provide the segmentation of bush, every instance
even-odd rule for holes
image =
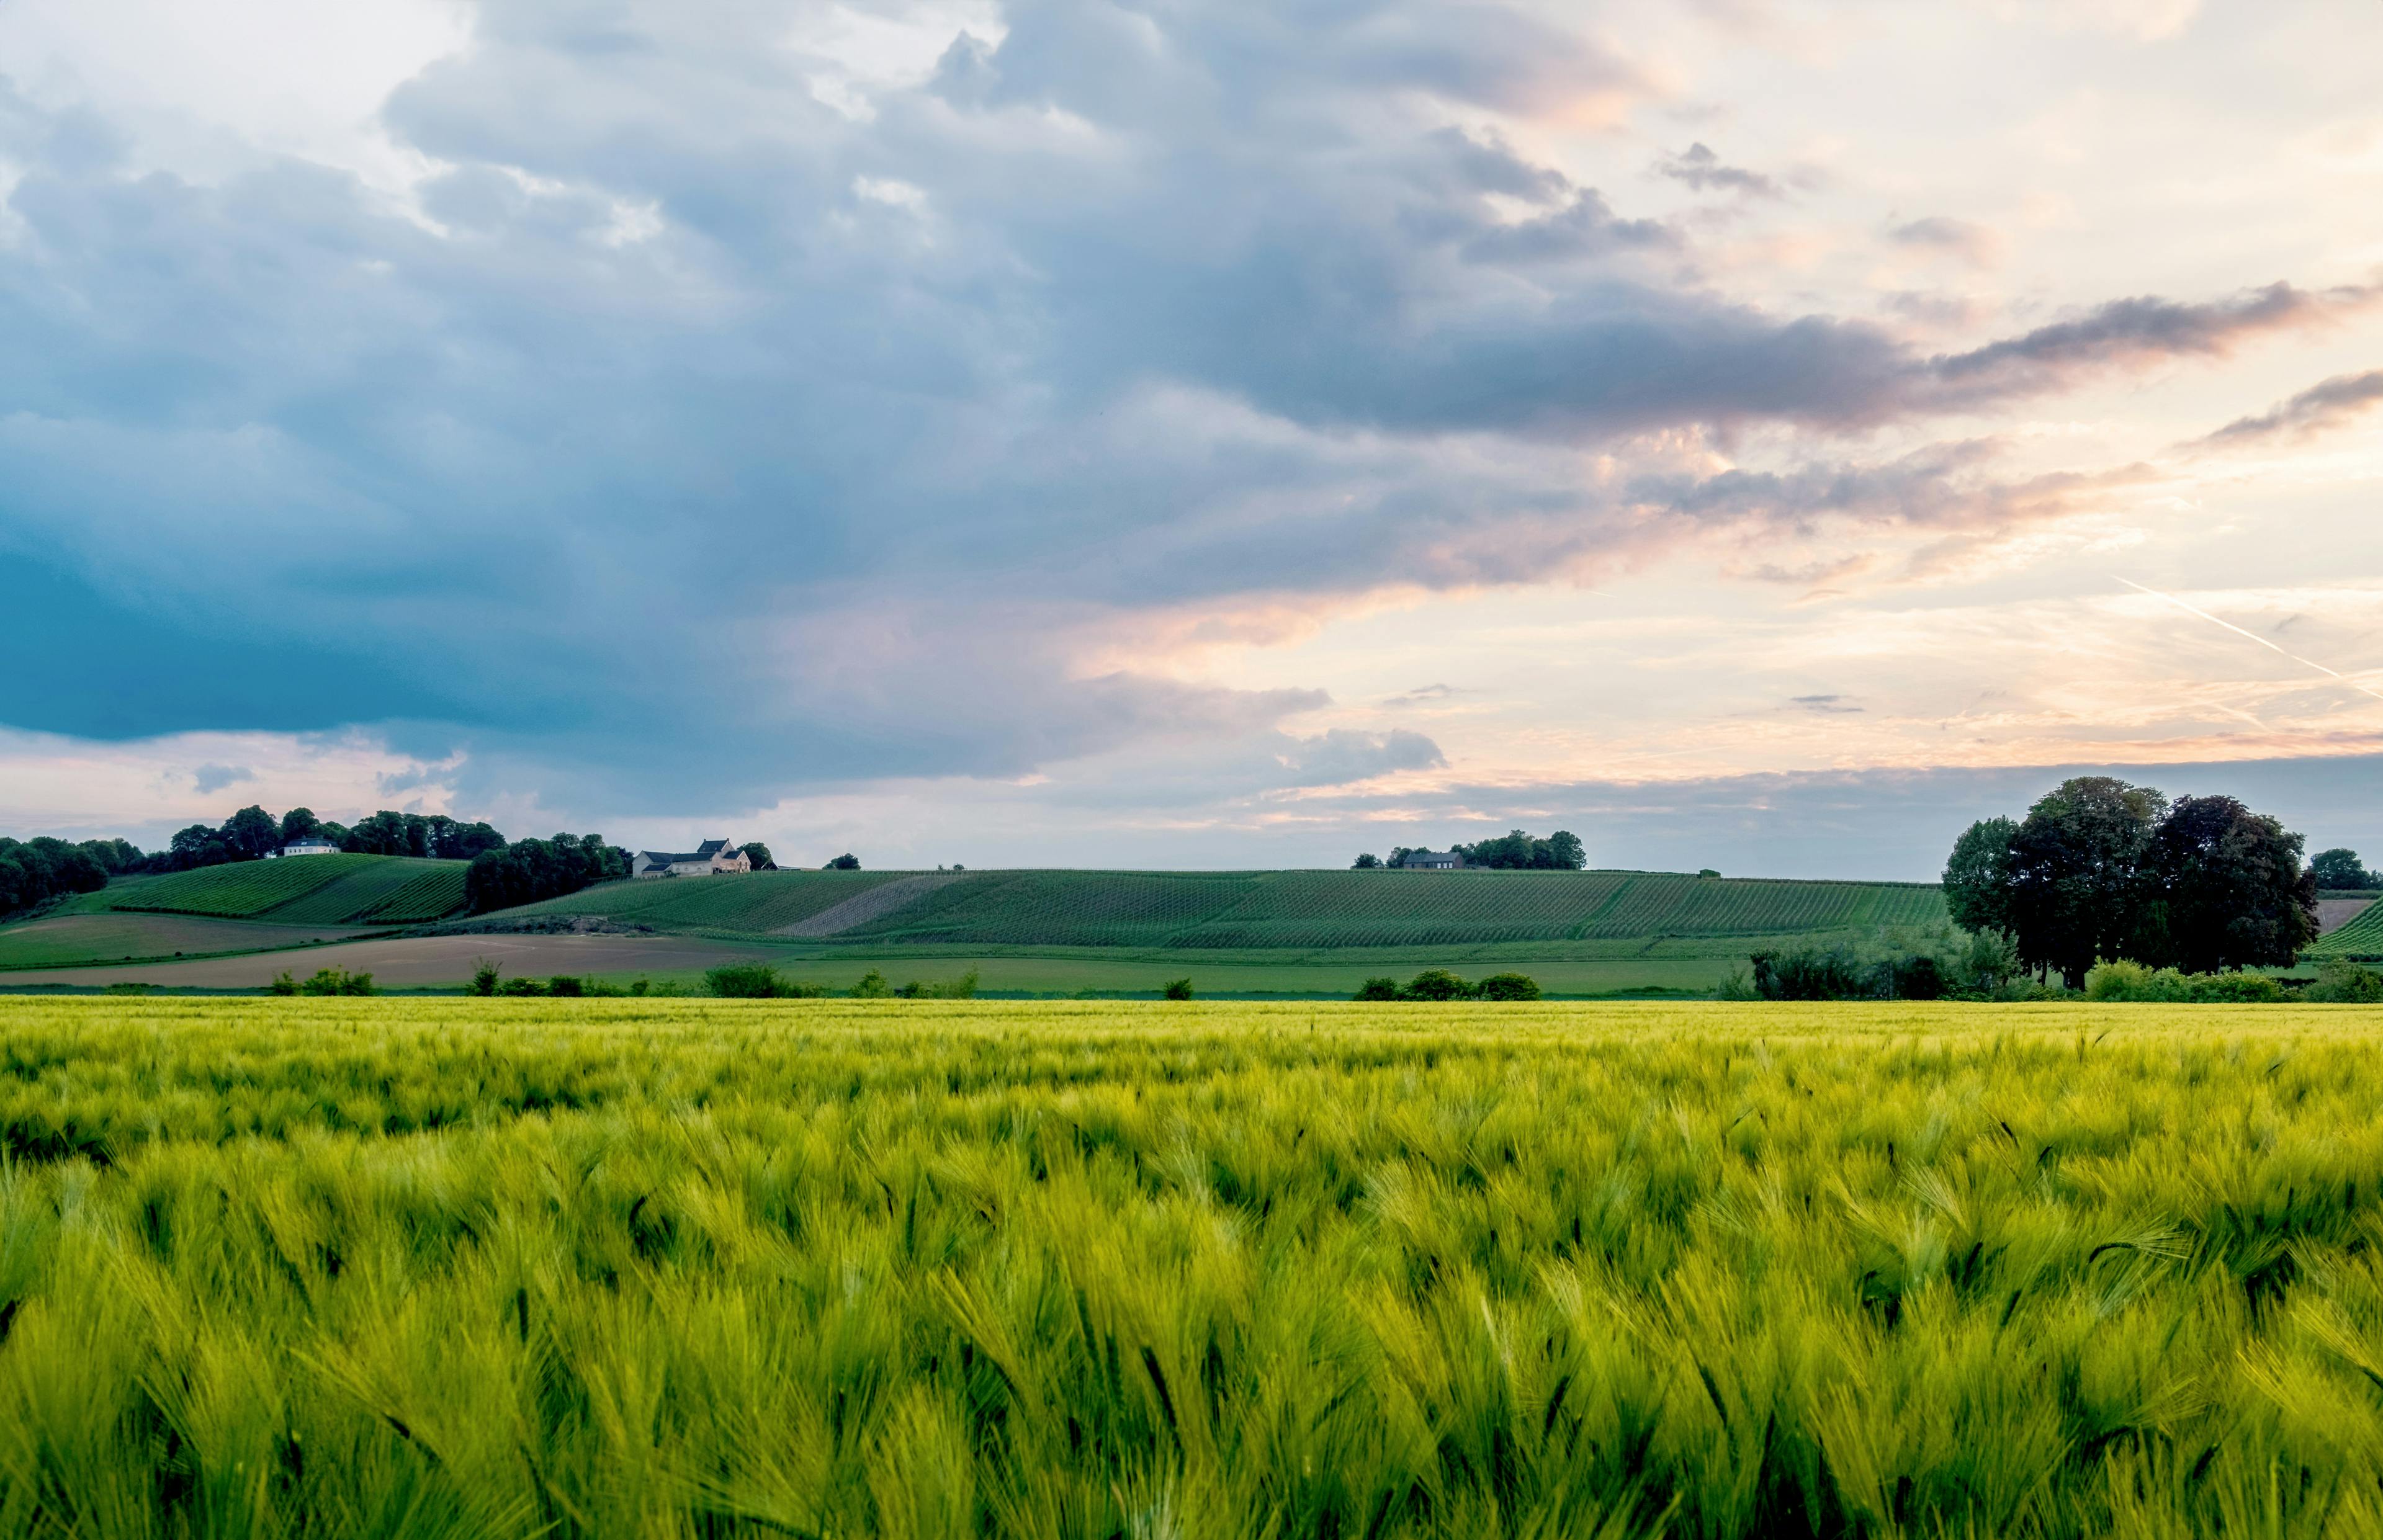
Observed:
[[[1717,989],[1716,999],[1723,1001],[1750,1002],[1760,998],[1747,967],[1741,966],[1733,968],[1723,978]]]
[[[289,971],[285,969],[275,976],[269,987],[271,993],[278,996],[295,996],[299,992],[299,987]]]
[[[1513,972],[1501,973],[1474,983],[1446,969],[1435,968],[1417,973],[1403,988],[1389,978],[1367,979],[1353,997],[1360,1001],[1449,1002],[1464,1000],[1534,1001],[1542,998],[1540,987],[1528,976]]]
[[[1193,999],[1193,991],[1191,979],[1187,977],[1167,982],[1163,987],[1162,992],[1165,999],[1171,1001],[1188,1001]]]
[[[476,960],[471,988],[472,993],[483,997],[494,995],[497,992],[500,968],[499,964],[487,958],[480,958]]]
[[[326,967],[297,985],[298,993],[313,996],[347,995],[368,996],[377,993],[373,975],[368,972],[354,973]]]
[[[1867,942],[1851,941],[1752,954],[1746,997],[1777,1001],[1877,1000],[1936,1000],[1958,993],[1972,998],[2004,998],[2019,979],[2019,966],[2009,938],[1997,932],[1963,933],[1947,930],[1893,930]]]
[[[857,999],[874,999],[890,997],[894,992],[881,970],[872,967],[851,988],[850,996]]]
[[[973,999],[980,983],[980,972],[973,967],[959,979],[942,983],[913,981],[907,983],[895,992],[900,997],[910,999]]]
[[[2383,974],[2344,959],[2327,959],[2319,966],[2317,980],[2305,991],[2305,997],[2309,1002],[2326,1004],[2383,1004]]]
[[[554,976],[549,979],[548,992],[550,996],[560,998],[573,998],[583,997],[586,992],[582,980],[578,977],[567,976]]]
[[[545,992],[544,988],[534,979],[521,977],[504,980],[494,988],[493,992],[507,997],[542,997]]]
[[[1425,969],[1408,982],[1401,993],[1401,999],[1441,1002],[1470,998],[1475,991],[1467,981],[1446,969]]]
[[[781,981],[774,967],[763,964],[731,964],[711,967],[704,976],[707,992],[713,996],[727,998],[772,998],[778,994]]]
[[[2085,976],[2086,998],[2099,1002],[2188,1004],[2276,1004],[2288,998],[2288,992],[2277,979],[2256,973],[2236,972],[2186,974],[2173,968],[2152,969],[2139,962],[2125,960],[2098,962]]]

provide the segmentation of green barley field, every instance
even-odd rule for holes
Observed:
[[[1149,1004],[863,1002],[25,999],[0,1005],[0,1534],[67,1536],[1585,1536],[2358,1534],[2383,1529],[2383,1016],[2347,1007]]]

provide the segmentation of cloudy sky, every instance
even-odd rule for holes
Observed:
[[[0,29],[0,827],[145,839],[252,801],[347,817],[389,805],[662,844],[728,832],[811,862],[851,847],[870,864],[1300,866],[1523,826],[1574,828],[1598,864],[1926,878],[1969,818],[2020,807],[2065,766],[2120,766],[2173,792],[2234,790],[2326,844],[2383,842],[2383,7],[2268,0],[1975,0],[1949,3],[990,0],[886,5],[544,0],[6,0]]]

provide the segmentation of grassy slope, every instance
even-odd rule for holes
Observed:
[[[2344,925],[2322,937],[2303,954],[2303,961],[2337,956],[2365,959],[2383,958],[2383,901],[2365,908]]]
[[[80,908],[187,914],[290,924],[411,923],[441,918],[462,908],[464,862],[344,854],[270,861],[236,863],[116,883],[84,900]],[[392,911],[389,902],[403,899]]]
[[[2353,1534],[2383,1529],[2383,1403],[2373,1388],[2383,1293],[2374,1246],[2383,1013],[2339,1008],[1788,1006],[1087,1008],[835,1002],[25,1002],[0,1017],[0,1138],[11,1157],[0,1386],[0,1524],[12,1534],[1105,1534],[1612,1536]]]
[[[1227,952],[1475,947],[1515,943],[1579,945],[1582,956],[1613,956],[1672,941],[1722,941],[1943,920],[1943,899],[1933,885],[1699,879],[1658,873],[1256,871],[1218,873],[1004,871],[969,873],[831,939],[833,945],[877,949],[915,947],[1151,948]],[[762,936],[903,873],[776,872],[743,877],[614,883],[512,913],[604,916],[665,930]]]

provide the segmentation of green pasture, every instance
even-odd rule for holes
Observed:
[[[2332,1536],[2383,1530],[2383,1013],[2347,1007],[1173,1004],[454,1000],[16,1001],[0,1017],[0,1532],[34,1536]]]

